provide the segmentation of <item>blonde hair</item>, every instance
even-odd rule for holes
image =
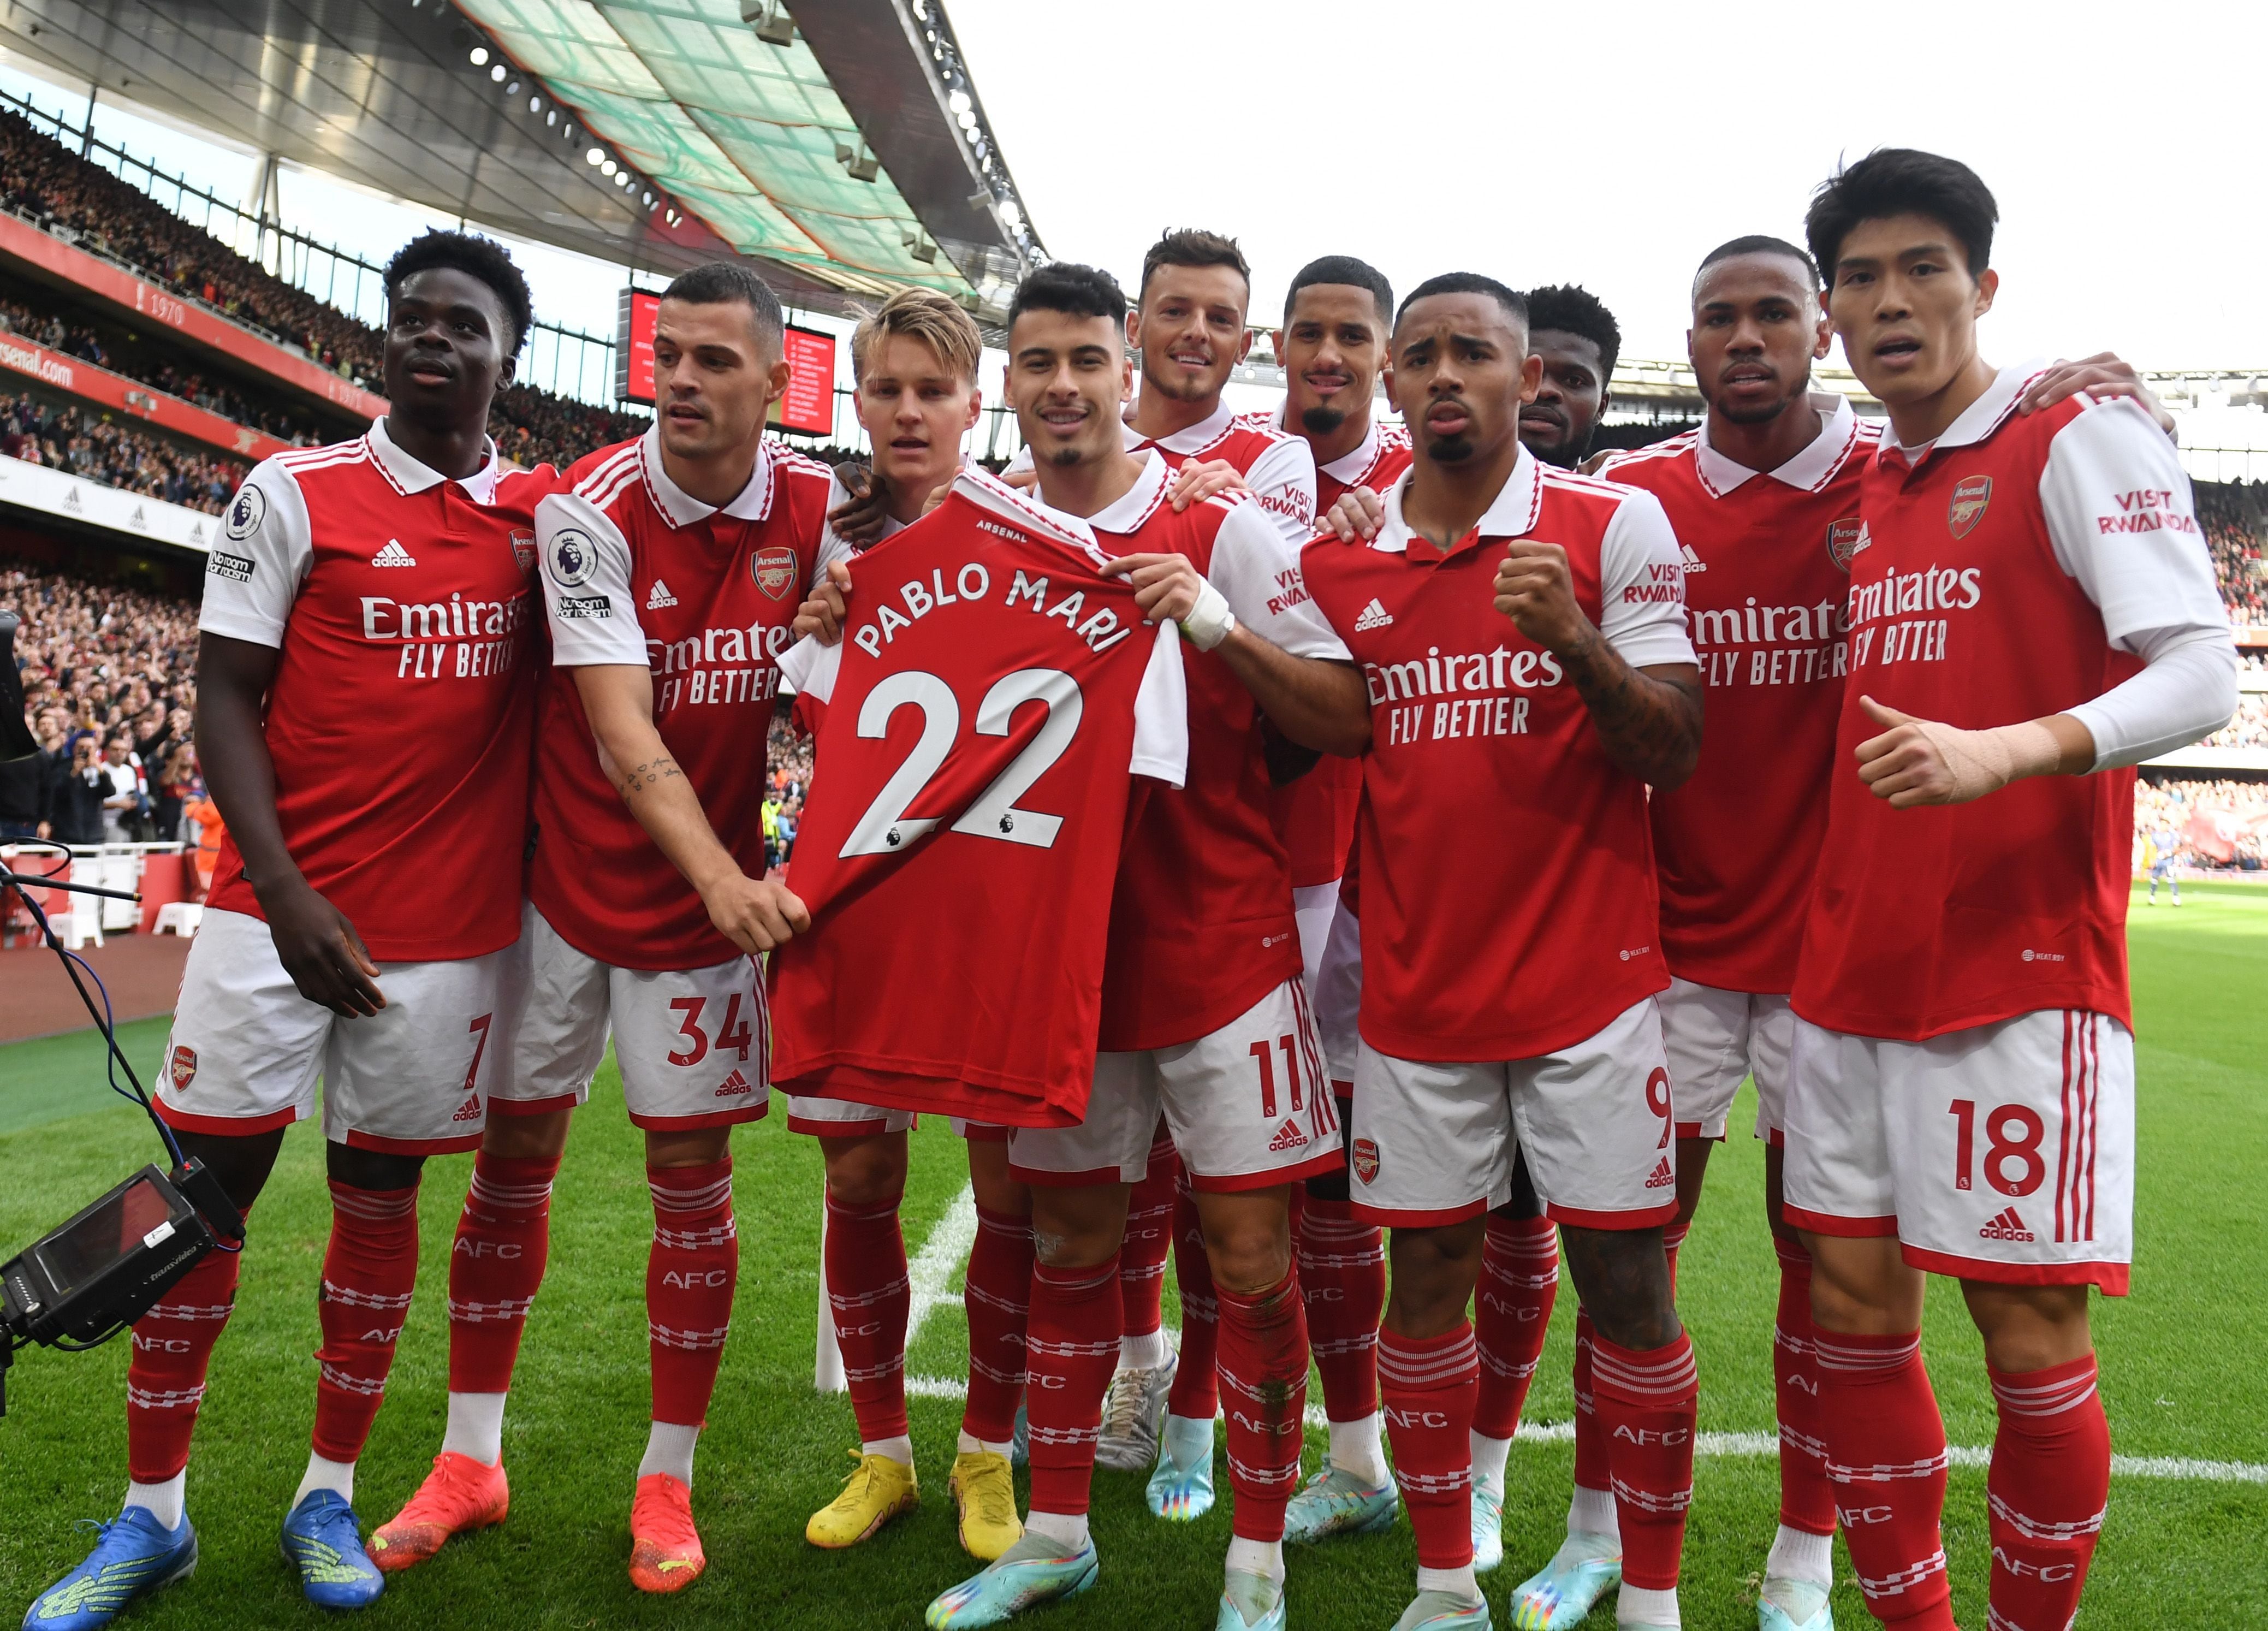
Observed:
[[[887,338],[895,336],[917,340],[929,346],[952,373],[974,384],[976,380],[982,347],[981,335],[973,319],[946,294],[924,288],[908,288],[891,295],[878,310],[863,319],[855,329],[850,344],[854,380],[861,380],[866,366]]]

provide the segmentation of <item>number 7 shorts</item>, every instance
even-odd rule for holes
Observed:
[[[761,971],[745,955],[710,967],[680,971],[653,971],[609,965],[570,945],[530,904],[524,911],[519,975],[522,999],[501,1023],[504,1060],[490,1108],[497,1115],[530,1114],[577,1106],[585,1101],[612,1031],[630,1120],[651,1130],[693,1129],[753,1121],[769,1111],[769,1016]]]
[[[2126,1293],[2132,1248],[2134,1117],[2133,1038],[2117,1019],[2082,1010],[2042,1010],[1917,1042],[1867,1038],[1796,1021],[1786,1124],[1785,1214],[1797,1228],[1828,1236],[1898,1238],[1905,1261],[1921,1269],[1965,1279],[2014,1284],[2097,1284],[2109,1295]]]

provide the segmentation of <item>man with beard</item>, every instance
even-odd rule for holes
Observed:
[[[1539,459],[1565,469],[1577,469],[1588,455],[1599,424],[1610,402],[1610,380],[1622,345],[1619,327],[1611,312],[1593,294],[1577,284],[1540,286],[1527,294],[1531,316],[1531,353],[1544,364],[1536,399],[1522,409],[1520,427],[1521,441]]]

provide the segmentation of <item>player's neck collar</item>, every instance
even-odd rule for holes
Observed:
[[[1719,452],[1709,441],[1709,422],[1705,418],[1697,439],[1695,465],[1703,482],[1713,496],[1723,497],[1757,476],[1764,476],[1800,491],[1814,491],[1843,462],[1858,434],[1857,417],[1847,399],[1837,392],[1812,392],[1805,398],[1808,409],[1818,416],[1821,430],[1801,450],[1770,472],[1758,472]]]
[[[1227,433],[1234,417],[1225,398],[1217,402],[1214,411],[1204,419],[1179,432],[1160,438],[1145,438],[1136,432],[1130,436],[1130,446],[1152,445],[1173,454],[1186,455],[1204,451]]]
[[[422,493],[450,479],[402,450],[389,434],[386,415],[379,415],[364,438],[372,460],[396,489],[406,493]],[[474,474],[458,480],[458,483],[478,505],[490,504],[501,471],[497,447],[492,439],[482,437],[483,460]]]
[[[1370,471],[1381,452],[1381,431],[1374,411],[1366,420],[1364,437],[1353,450],[1337,459],[1318,465],[1318,473],[1347,486],[1356,484]],[[1288,424],[1288,399],[1272,414],[1271,425],[1286,435],[1299,435]]]
[[[640,457],[650,497],[659,513],[674,529],[688,527],[719,513],[718,509],[687,493],[666,473],[658,421],[640,438]],[[737,520],[761,520],[768,517],[775,489],[776,464],[774,446],[769,437],[760,437],[751,476],[738,495],[720,508],[722,513]]]
[[[1527,534],[1539,520],[1543,475],[1539,461],[1522,445],[1512,470],[1489,506],[1456,548],[1444,551],[1410,526],[1403,515],[1403,500],[1417,469],[1414,464],[1399,476],[1383,497],[1384,518],[1371,547],[1432,562],[1446,559],[1481,539],[1517,537]]]

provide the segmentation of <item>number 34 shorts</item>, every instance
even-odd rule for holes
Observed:
[[[1795,1022],[1786,1122],[1785,1214],[1797,1228],[1832,1236],[1897,1237],[1907,1262],[1931,1272],[1984,1281],[2018,1284],[2095,1284],[2109,1295],[2126,1293],[2131,1263],[2134,1137],[2134,1071],[2132,1033],[2114,1017],[2078,1010],[2042,1010],[1917,1042],[1868,1038]]]

